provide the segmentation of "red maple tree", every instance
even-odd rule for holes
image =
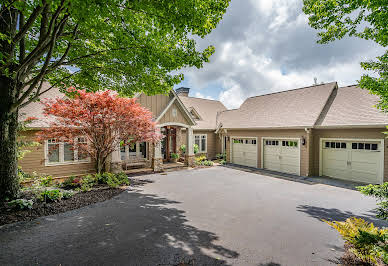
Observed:
[[[120,142],[124,142],[124,145],[132,144],[136,142],[156,142],[161,139],[161,135],[156,125],[152,120],[152,113],[147,109],[143,107],[133,98],[127,98],[119,97],[116,92],[108,90],[104,91],[90,92],[73,88],[68,88],[68,94],[72,97],[50,99],[46,99],[41,102],[44,104],[44,114],[48,119],[49,127],[41,131],[38,135],[38,140],[55,139],[60,142],[66,142],[72,145],[73,149],[77,149],[79,154],[88,155],[95,163],[95,167],[98,174],[105,170],[105,164],[108,157],[118,146]],[[79,143],[79,137],[86,138],[86,143]]]

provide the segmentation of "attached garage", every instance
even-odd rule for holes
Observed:
[[[262,145],[263,149],[262,156],[262,162],[263,168],[270,170],[287,173],[293,174],[300,175],[300,139],[286,139],[278,138],[280,139],[268,138],[263,138]]]
[[[320,139],[320,175],[352,181],[367,183],[379,184],[383,182],[384,162],[384,140],[376,139],[363,140],[357,139]]]
[[[235,164],[257,168],[257,138],[232,137],[231,140],[231,162]]]

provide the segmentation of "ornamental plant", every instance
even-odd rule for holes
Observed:
[[[118,146],[122,141],[126,145],[144,141],[149,142],[156,142],[160,140],[162,136],[152,119],[152,113],[137,102],[135,98],[129,98],[121,97],[115,92],[109,90],[105,91],[89,92],[71,87],[67,90],[68,94],[73,96],[66,98],[47,99],[43,101],[44,107],[44,113],[46,117],[51,117],[48,128],[37,134],[40,141],[47,139],[54,139],[71,144],[73,148],[78,150],[78,155],[90,157],[95,163],[95,169],[97,173],[104,172],[105,163],[108,157]],[[78,141],[81,137],[86,139],[86,143]]]

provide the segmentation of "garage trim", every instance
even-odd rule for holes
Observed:
[[[246,136],[230,136],[230,158],[233,164],[234,162],[232,161],[233,157],[233,139],[246,138],[251,139],[255,139],[256,141],[256,168],[258,168],[258,160],[257,156],[258,152],[257,153],[258,145],[258,137]]]
[[[367,142],[369,141],[380,142],[382,148],[380,157],[381,169],[380,169],[382,174],[381,177],[380,184],[383,184],[384,180],[384,154],[385,152],[384,139],[372,139],[344,138],[320,138],[319,145],[319,176],[322,176],[323,170],[322,165],[323,167],[323,154],[322,156],[323,151],[323,147],[322,143],[327,140],[330,141],[338,140],[349,141],[361,142],[363,141]]]
[[[298,141],[298,174],[300,177],[301,173],[301,138],[283,137],[262,137],[261,140],[261,168],[265,169],[264,168],[264,141],[265,139],[269,139],[294,140]]]

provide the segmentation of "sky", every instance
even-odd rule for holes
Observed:
[[[314,85],[315,76],[319,83],[337,81],[340,86],[354,85],[364,72],[359,65],[361,61],[369,60],[383,54],[384,49],[373,42],[349,37],[327,44],[317,44],[317,31],[309,26],[307,16],[302,12],[303,0],[232,0],[228,9],[218,27],[203,39],[198,40],[198,49],[203,49],[210,45],[214,45],[216,50],[209,63],[205,63],[202,69],[188,68],[181,71],[185,76],[185,80],[173,88],[184,86],[191,88],[189,96],[219,100],[228,108],[238,108],[247,97]]]

